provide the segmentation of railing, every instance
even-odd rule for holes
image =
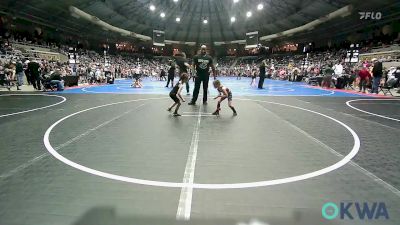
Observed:
[[[395,44],[393,45],[392,45],[384,47],[373,47],[371,50],[372,53],[385,52],[389,51],[400,50],[400,45],[396,44]]]
[[[11,41],[12,44],[15,44],[24,46],[37,48],[48,49],[51,51],[51,50],[56,51],[60,50],[59,49],[58,47],[45,45],[40,45],[31,43],[15,41]]]

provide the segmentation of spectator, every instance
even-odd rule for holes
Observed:
[[[370,72],[367,67],[363,67],[359,72],[358,74],[359,82],[359,92],[361,92],[366,93],[366,89],[367,85],[370,80],[371,76]]]
[[[22,61],[20,60],[18,60],[16,64],[16,67],[15,71],[16,69],[17,83],[17,90],[21,90],[20,87],[21,86],[24,84],[23,79],[24,75],[24,71]]]
[[[378,94],[379,90],[378,90],[383,73],[383,69],[382,62],[379,61],[375,58],[371,60],[374,64],[372,72],[373,76],[372,90],[371,93],[376,94]]]
[[[398,89],[397,93],[400,93],[400,88],[398,87],[400,87],[399,83],[400,85],[400,67],[397,67],[393,74],[396,79],[397,79],[397,84],[396,82],[395,87],[399,88],[399,91]]]
[[[332,83],[332,75],[334,74],[334,70],[333,70],[331,65],[328,65],[324,72],[324,77],[322,83],[322,87],[326,88],[330,88]]]
[[[30,75],[31,81],[35,90],[41,90],[40,74],[39,70],[40,66],[38,62],[35,60],[33,61],[28,63],[28,70]]]
[[[55,72],[51,73],[50,78],[50,84],[52,85],[56,85],[57,89],[57,91],[63,91],[64,89],[64,82],[61,78],[61,74],[60,70],[56,70]]]

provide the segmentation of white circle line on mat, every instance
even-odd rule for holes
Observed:
[[[354,102],[363,101],[400,101],[400,99],[354,99],[356,100],[351,100],[346,102],[346,105],[355,110],[371,115],[383,118],[394,121],[400,122],[400,119],[398,119],[382,115],[378,114],[377,114],[363,110],[360,109],[350,104],[350,103]]]
[[[60,154],[54,149],[49,140],[49,137],[53,129],[59,124],[65,120],[81,113],[87,112],[91,110],[114,105],[133,102],[160,99],[164,98],[149,98],[147,99],[139,99],[119,102],[101,105],[76,112],[60,119],[49,127],[44,134],[43,141],[45,146],[49,153],[62,162],[72,167],[87,173],[105,178],[123,182],[145,185],[162,187],[177,188],[181,188],[212,189],[236,189],[261,187],[284,184],[305,180],[319,176],[331,172],[340,168],[350,162],[352,158],[356,156],[360,148],[360,139],[354,130],[344,123],[336,119],[322,113],[299,107],[281,103],[258,100],[246,99],[238,99],[236,100],[259,102],[283,106],[301,110],[313,113],[329,119],[339,124],[348,130],[353,137],[354,143],[350,153],[334,164],[325,168],[312,172],[300,175],[278,179],[253,182],[239,183],[217,183],[213,184],[199,183],[187,183],[160,181],[141,179],[117,175],[100,171],[81,165],[66,158]]]
[[[49,105],[41,107],[28,110],[26,110],[18,112],[1,115],[0,114],[0,118],[5,117],[21,114],[35,111],[40,110],[47,108],[49,108],[63,103],[67,100],[65,97],[57,95],[39,94],[2,94],[0,97],[9,96],[44,96],[53,97],[57,97],[62,99],[61,101],[54,104]]]

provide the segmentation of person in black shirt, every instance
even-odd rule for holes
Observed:
[[[182,53],[176,54],[175,57],[176,61],[176,65],[177,65],[179,69],[179,72],[180,78],[183,73],[184,73],[188,74],[188,70],[190,67],[189,63],[187,62],[186,55],[183,51]],[[186,87],[187,95],[191,95],[189,93],[189,84],[190,76],[188,79],[188,82],[186,82]]]
[[[382,62],[379,61],[375,58],[371,60],[374,62],[373,71],[372,69],[373,79],[373,83],[371,93],[376,94],[378,94],[379,90],[379,87],[381,79],[383,75],[383,69]]]
[[[214,78],[215,80],[215,67],[213,64],[213,60],[211,56],[207,55],[206,50],[206,46],[202,44],[201,49],[201,53],[200,55],[196,55],[193,59],[193,64],[194,68],[196,71],[195,83],[195,87],[193,93],[193,97],[189,105],[195,105],[196,102],[198,97],[201,83],[203,82],[203,104],[207,104],[207,97],[209,78],[210,74],[209,73],[210,66],[212,69]]]
[[[16,62],[16,67],[17,83],[17,90],[21,90],[20,87],[21,86],[22,86],[24,82],[23,81],[24,72],[23,65],[21,60],[18,60],[17,64]]]
[[[266,65],[266,60],[263,60],[260,65],[259,70],[259,77],[260,77],[258,85],[258,89],[263,89],[263,86],[266,75],[266,69],[267,63]]]
[[[164,70],[165,69],[161,69],[160,76],[160,81],[162,81],[165,80],[163,81],[168,80],[166,78],[166,74]]]
[[[33,61],[28,63],[28,69],[30,74],[31,82],[33,85],[34,89],[39,90],[41,90],[40,73],[39,68],[40,70],[40,66],[38,62],[37,61]]]
[[[171,87],[175,86],[174,85],[174,79],[176,67],[175,68],[175,63],[172,61],[169,62],[170,66],[170,67],[168,71],[168,79],[166,87],[168,87],[170,82],[171,82]]]

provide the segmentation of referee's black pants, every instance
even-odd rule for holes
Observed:
[[[265,78],[265,75],[260,75],[258,86],[259,89],[262,89],[263,87],[264,82]]]
[[[168,88],[170,81],[173,88],[174,77],[175,76],[168,76],[168,80],[166,86],[166,88],[167,86]]]
[[[35,90],[41,90],[41,84],[40,75],[38,74],[31,74],[31,83],[32,83]]]
[[[193,97],[191,102],[194,103],[197,101],[200,89],[200,86],[202,82],[203,84],[203,103],[206,102],[207,102],[207,94],[208,90],[209,76],[205,76],[207,77],[196,77],[195,80],[195,84],[193,93]]]
[[[186,90],[188,94],[190,90],[189,81],[189,79],[186,83]]]

